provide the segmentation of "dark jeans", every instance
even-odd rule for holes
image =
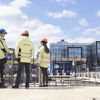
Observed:
[[[0,71],[1,79],[1,83],[4,84],[3,76],[4,72],[4,67],[6,66],[4,66],[7,61],[5,57],[4,59],[0,59]]]
[[[1,83],[4,84],[3,76],[4,72],[4,64],[2,64],[4,63],[0,64],[0,71],[1,79]]]
[[[48,68],[46,68],[40,67],[42,72],[43,80],[42,78],[43,83],[42,81],[43,85],[47,85],[48,83]]]
[[[19,87],[20,81],[21,76],[23,68],[25,67],[26,77],[26,86],[30,87],[29,86],[30,76],[30,64],[28,63],[19,63],[18,66],[18,70],[17,75],[16,82],[15,86]]]

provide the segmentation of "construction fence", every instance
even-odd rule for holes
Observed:
[[[48,85],[51,86],[100,86],[100,72],[80,72],[82,73],[77,72],[75,77],[75,72],[72,73],[71,71],[70,75],[65,75],[67,74],[60,75],[58,74],[54,75],[50,73],[48,75],[48,82],[49,80]],[[15,84],[15,82],[17,74],[17,64],[16,67],[13,68],[13,64],[7,64],[5,70],[4,75],[4,79],[5,83],[7,86],[11,86]],[[38,68],[35,64],[33,68],[33,66],[30,66],[30,84],[33,84],[33,86],[38,86],[40,82],[38,81],[42,80],[42,74],[40,78],[39,72],[40,74],[39,66]],[[21,84],[22,86],[24,82],[25,83],[26,76],[25,73],[25,69],[23,69],[23,71],[21,79]],[[16,68],[16,71],[15,70]]]

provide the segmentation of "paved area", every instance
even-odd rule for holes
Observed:
[[[100,100],[100,87],[96,86],[97,87],[45,87],[43,88],[35,87],[28,89],[24,89],[24,87],[20,89],[10,89],[12,88],[4,89],[0,89],[0,100]]]

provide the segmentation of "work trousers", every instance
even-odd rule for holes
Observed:
[[[19,63],[18,65],[18,69],[16,81],[15,85],[18,87],[19,87],[20,81],[21,76],[23,68],[25,67],[26,77],[26,87],[29,87],[30,75],[30,64],[28,63]]]
[[[4,63],[0,64],[0,73],[1,79],[1,83],[4,84],[3,76],[4,72],[4,64],[2,64]]]
[[[48,68],[46,68],[40,67],[42,72],[42,81],[43,85],[47,85],[48,83]]]
[[[4,83],[4,78],[3,80],[4,71],[4,67],[6,66],[4,66],[7,61],[6,58],[2,58],[4,59],[0,59],[0,70],[1,82],[2,86]]]

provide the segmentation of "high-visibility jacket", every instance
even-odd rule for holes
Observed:
[[[11,49],[10,51],[6,44],[4,37],[1,37],[0,35],[0,59],[6,58],[5,57],[5,53],[9,53],[12,54],[13,52]]]
[[[40,66],[40,67],[47,68],[50,66],[50,53],[46,53],[44,49],[44,46],[41,46],[40,48],[39,61],[38,59]]]
[[[16,58],[19,58],[20,60],[20,62],[27,63],[31,63],[31,57],[35,56],[34,55],[34,46],[33,42],[29,39],[30,38],[26,36],[22,36],[22,39],[18,42],[17,47],[15,50],[15,54]]]
[[[72,62],[72,65],[75,66],[76,66],[76,62],[75,58]]]

